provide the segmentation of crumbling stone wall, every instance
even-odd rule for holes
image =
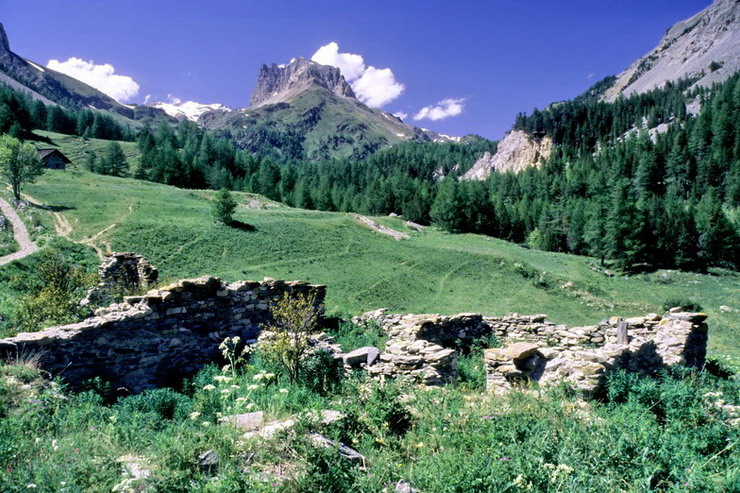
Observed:
[[[488,389],[493,392],[503,392],[515,387],[533,382],[548,386],[565,381],[586,394],[595,393],[603,385],[605,375],[614,368],[626,368],[631,371],[652,372],[660,368],[677,364],[701,366],[706,354],[707,330],[705,314],[686,313],[674,308],[663,317],[655,314],[623,320],[617,316],[593,326],[569,327],[548,322],[543,314],[524,316],[513,314],[502,317],[487,317],[477,314],[462,314],[454,316],[428,315],[394,315],[381,308],[352,320],[359,324],[377,323],[390,337],[378,363],[368,368],[369,373],[379,378],[407,376],[427,385],[437,385],[452,382],[457,378],[457,352],[465,352],[475,340],[493,334],[502,346],[484,351]],[[626,331],[626,340],[618,340],[618,325]]]
[[[663,317],[656,314],[622,320],[616,316],[595,326],[567,329],[543,340],[525,339],[534,342],[520,342],[501,348],[487,349],[484,353],[488,389],[499,394],[516,386],[536,382],[545,386],[565,382],[587,395],[597,392],[604,386],[606,373],[616,368],[624,368],[633,372],[651,373],[663,367],[679,364],[690,366],[701,366],[706,356],[707,327],[704,322],[707,316],[701,313],[688,313],[674,309]],[[626,340],[619,340],[618,329],[620,323],[625,331]],[[602,343],[593,343],[594,339]]]
[[[215,360],[219,355],[218,346],[225,337],[239,336],[245,341],[255,340],[263,324],[270,321],[270,305],[285,294],[314,296],[317,304],[323,304],[326,286],[314,285],[299,281],[290,282],[271,280],[261,282],[243,281],[228,284],[215,277],[202,277],[197,279],[183,280],[140,296],[128,296],[123,303],[97,310],[94,317],[75,324],[49,328],[40,332],[20,334],[12,338],[0,340],[0,357],[38,353],[42,368],[54,375],[62,375],[68,383],[78,384],[89,378],[100,376],[117,388],[124,388],[131,392],[173,383],[182,378],[194,374],[204,365]]]
[[[100,306],[109,304],[117,294],[128,293],[141,289],[145,290],[155,285],[158,279],[158,270],[143,257],[132,253],[122,252],[124,253],[110,253],[105,255],[98,270],[99,283],[89,291],[86,297],[82,302],[82,306],[93,305]]]

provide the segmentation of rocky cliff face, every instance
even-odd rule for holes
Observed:
[[[355,95],[338,68],[319,64],[304,58],[295,58],[286,66],[273,64],[269,65],[263,65],[260,70],[257,83],[251,97],[250,104],[252,108],[266,105],[292,101],[295,97],[313,86],[321,87],[340,97],[355,99]]]
[[[627,95],[643,93],[664,86],[667,81],[690,77],[697,77],[697,84],[706,86],[726,79],[740,68],[740,0],[716,0],[713,4],[691,18],[678,23],[669,29],[656,48],[635,62],[626,70],[619,75],[615,83],[604,95],[605,101],[613,101],[621,94]]]
[[[538,166],[542,160],[548,159],[552,153],[553,141],[548,135],[540,139],[536,139],[530,136],[526,132],[519,130],[512,130],[498,145],[497,152],[492,156],[488,151],[478,160],[470,170],[463,175],[463,179],[474,179],[481,180],[485,179],[494,171],[503,172],[512,171],[517,173],[531,166]]]

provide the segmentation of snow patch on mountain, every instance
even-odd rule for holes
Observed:
[[[187,119],[196,122],[201,115],[207,112],[220,110],[229,112],[233,110],[220,103],[208,104],[204,104],[192,101],[188,101],[177,104],[161,102],[149,103],[149,106],[161,109],[171,116],[179,120]]]

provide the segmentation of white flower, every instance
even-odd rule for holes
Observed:
[[[240,397],[236,399],[237,404],[238,403],[246,401],[248,399],[245,397]]]
[[[211,423],[207,421],[204,421],[200,424],[204,427],[207,427],[211,425]]]
[[[252,377],[253,381],[258,381],[264,378],[264,373],[259,373],[257,374],[256,374]]]
[[[279,389],[280,394],[281,393],[285,393],[284,394],[289,392],[289,390],[285,388],[283,388]]]
[[[37,487],[37,485],[33,483],[29,483],[26,487],[28,489],[36,489]]]
[[[221,394],[224,394],[225,395],[230,393],[231,391],[231,389],[223,389],[222,391],[221,389]]]
[[[255,390],[259,388],[259,385],[254,384],[247,386],[247,389],[251,391],[251,390]]]
[[[221,371],[225,373],[225,372],[230,371],[231,367],[230,364],[226,364],[226,365],[222,367]]]
[[[203,387],[203,390],[207,391],[211,391],[215,390],[216,387],[215,386],[211,384],[208,384]]]
[[[201,413],[196,411],[191,413],[190,414],[189,416],[191,420],[195,420],[202,415],[201,414]]]
[[[230,387],[232,389],[238,389],[240,388],[239,385],[232,384]]]
[[[255,407],[255,404],[253,403],[249,403],[246,407],[247,410],[251,409]]]
[[[218,376],[214,376],[213,379],[215,381],[224,383],[229,382],[233,379],[232,378],[224,375],[216,375]]]
[[[51,444],[52,448],[54,451],[58,451],[59,449],[58,441],[55,439],[53,439]]]

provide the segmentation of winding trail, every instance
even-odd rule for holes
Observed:
[[[12,206],[5,199],[0,199],[0,208],[12,225],[15,239],[19,246],[19,250],[11,254],[0,257],[0,266],[15,260],[23,258],[37,251],[38,247],[31,239],[26,227]]]

